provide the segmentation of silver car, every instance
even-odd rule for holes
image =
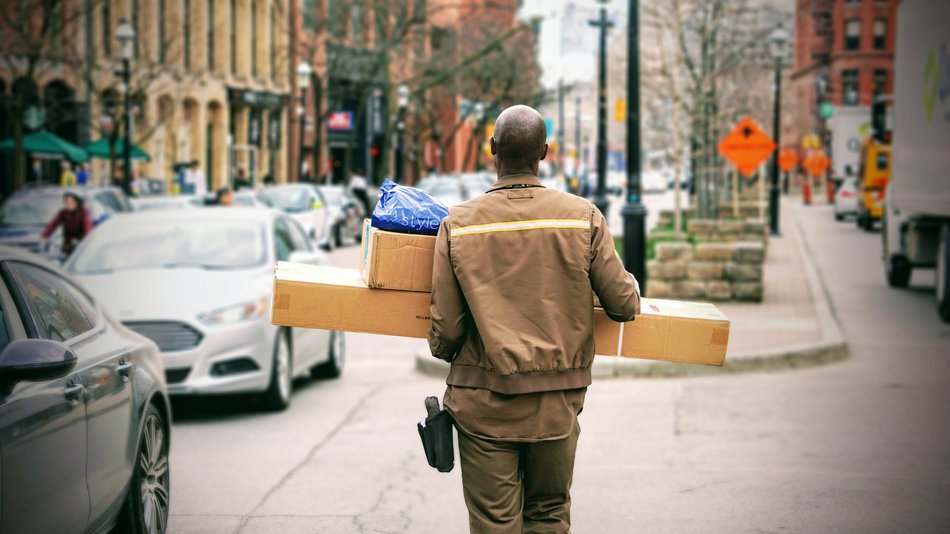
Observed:
[[[118,323],[82,285],[42,258],[12,247],[0,246],[0,455],[0,532],[109,532],[166,532],[170,492],[169,477],[170,413],[161,358],[155,344]]]
[[[279,260],[307,263],[321,263],[323,254],[316,250],[299,224],[291,217],[275,210],[232,207],[212,207],[199,210],[164,210],[136,213],[105,224],[79,246],[65,267],[83,281],[126,326],[157,342],[164,358],[169,394],[260,393],[267,408],[279,411],[289,405],[294,378],[308,374],[335,378],[341,374],[344,356],[344,334],[310,329],[290,329],[271,325],[270,318],[274,263]]]

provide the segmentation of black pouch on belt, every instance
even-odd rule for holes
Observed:
[[[438,399],[434,397],[428,397],[425,402],[428,414],[424,421],[417,423],[417,428],[420,435],[427,461],[429,465],[444,473],[450,472],[454,467],[454,440],[453,429],[454,423],[450,414],[444,410],[439,410]]]

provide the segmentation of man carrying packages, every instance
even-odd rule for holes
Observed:
[[[603,215],[586,199],[542,187],[537,177],[538,167],[547,152],[545,123],[540,115],[528,106],[513,106],[498,117],[490,144],[499,181],[484,195],[451,208],[439,230],[435,251],[429,344],[433,355],[452,363],[443,403],[457,424],[464,497],[468,508],[472,533],[570,532],[570,492],[579,427],[577,417],[582,409],[594,355],[593,290],[609,317],[617,321],[631,321],[639,311],[639,288],[635,279],[624,270]]]

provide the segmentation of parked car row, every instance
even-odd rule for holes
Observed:
[[[283,410],[291,402],[295,378],[339,377],[345,364],[345,339],[342,332],[276,327],[269,320],[274,262],[283,260],[314,264],[325,261],[317,242],[359,240],[363,208],[342,188],[291,185],[235,193],[231,207],[204,207],[204,199],[179,196],[145,196],[129,202],[118,188],[77,188],[95,225],[61,267],[37,255],[42,230],[63,205],[64,188],[27,189],[8,198],[2,208],[0,243],[0,473],[0,532],[166,532],[168,522],[171,397],[182,395],[252,394],[266,410]],[[290,200],[284,210],[270,209],[273,200],[302,193],[308,204],[300,212]],[[296,216],[313,223],[306,229]]]

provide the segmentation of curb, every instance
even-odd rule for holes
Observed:
[[[619,356],[608,357],[602,356],[595,357],[591,372],[594,378],[660,378],[706,376],[721,374],[798,369],[818,366],[841,361],[849,357],[849,349],[830,299],[830,294],[812,259],[799,222],[796,215],[793,226],[799,251],[803,259],[805,274],[814,299],[816,318],[824,333],[824,339],[817,342],[781,347],[770,350],[728,355],[725,363],[722,367],[626,358]],[[415,353],[415,368],[417,372],[435,377],[446,378],[450,364],[432,357],[426,350]],[[783,208],[788,209],[792,207],[789,202],[783,202]]]

